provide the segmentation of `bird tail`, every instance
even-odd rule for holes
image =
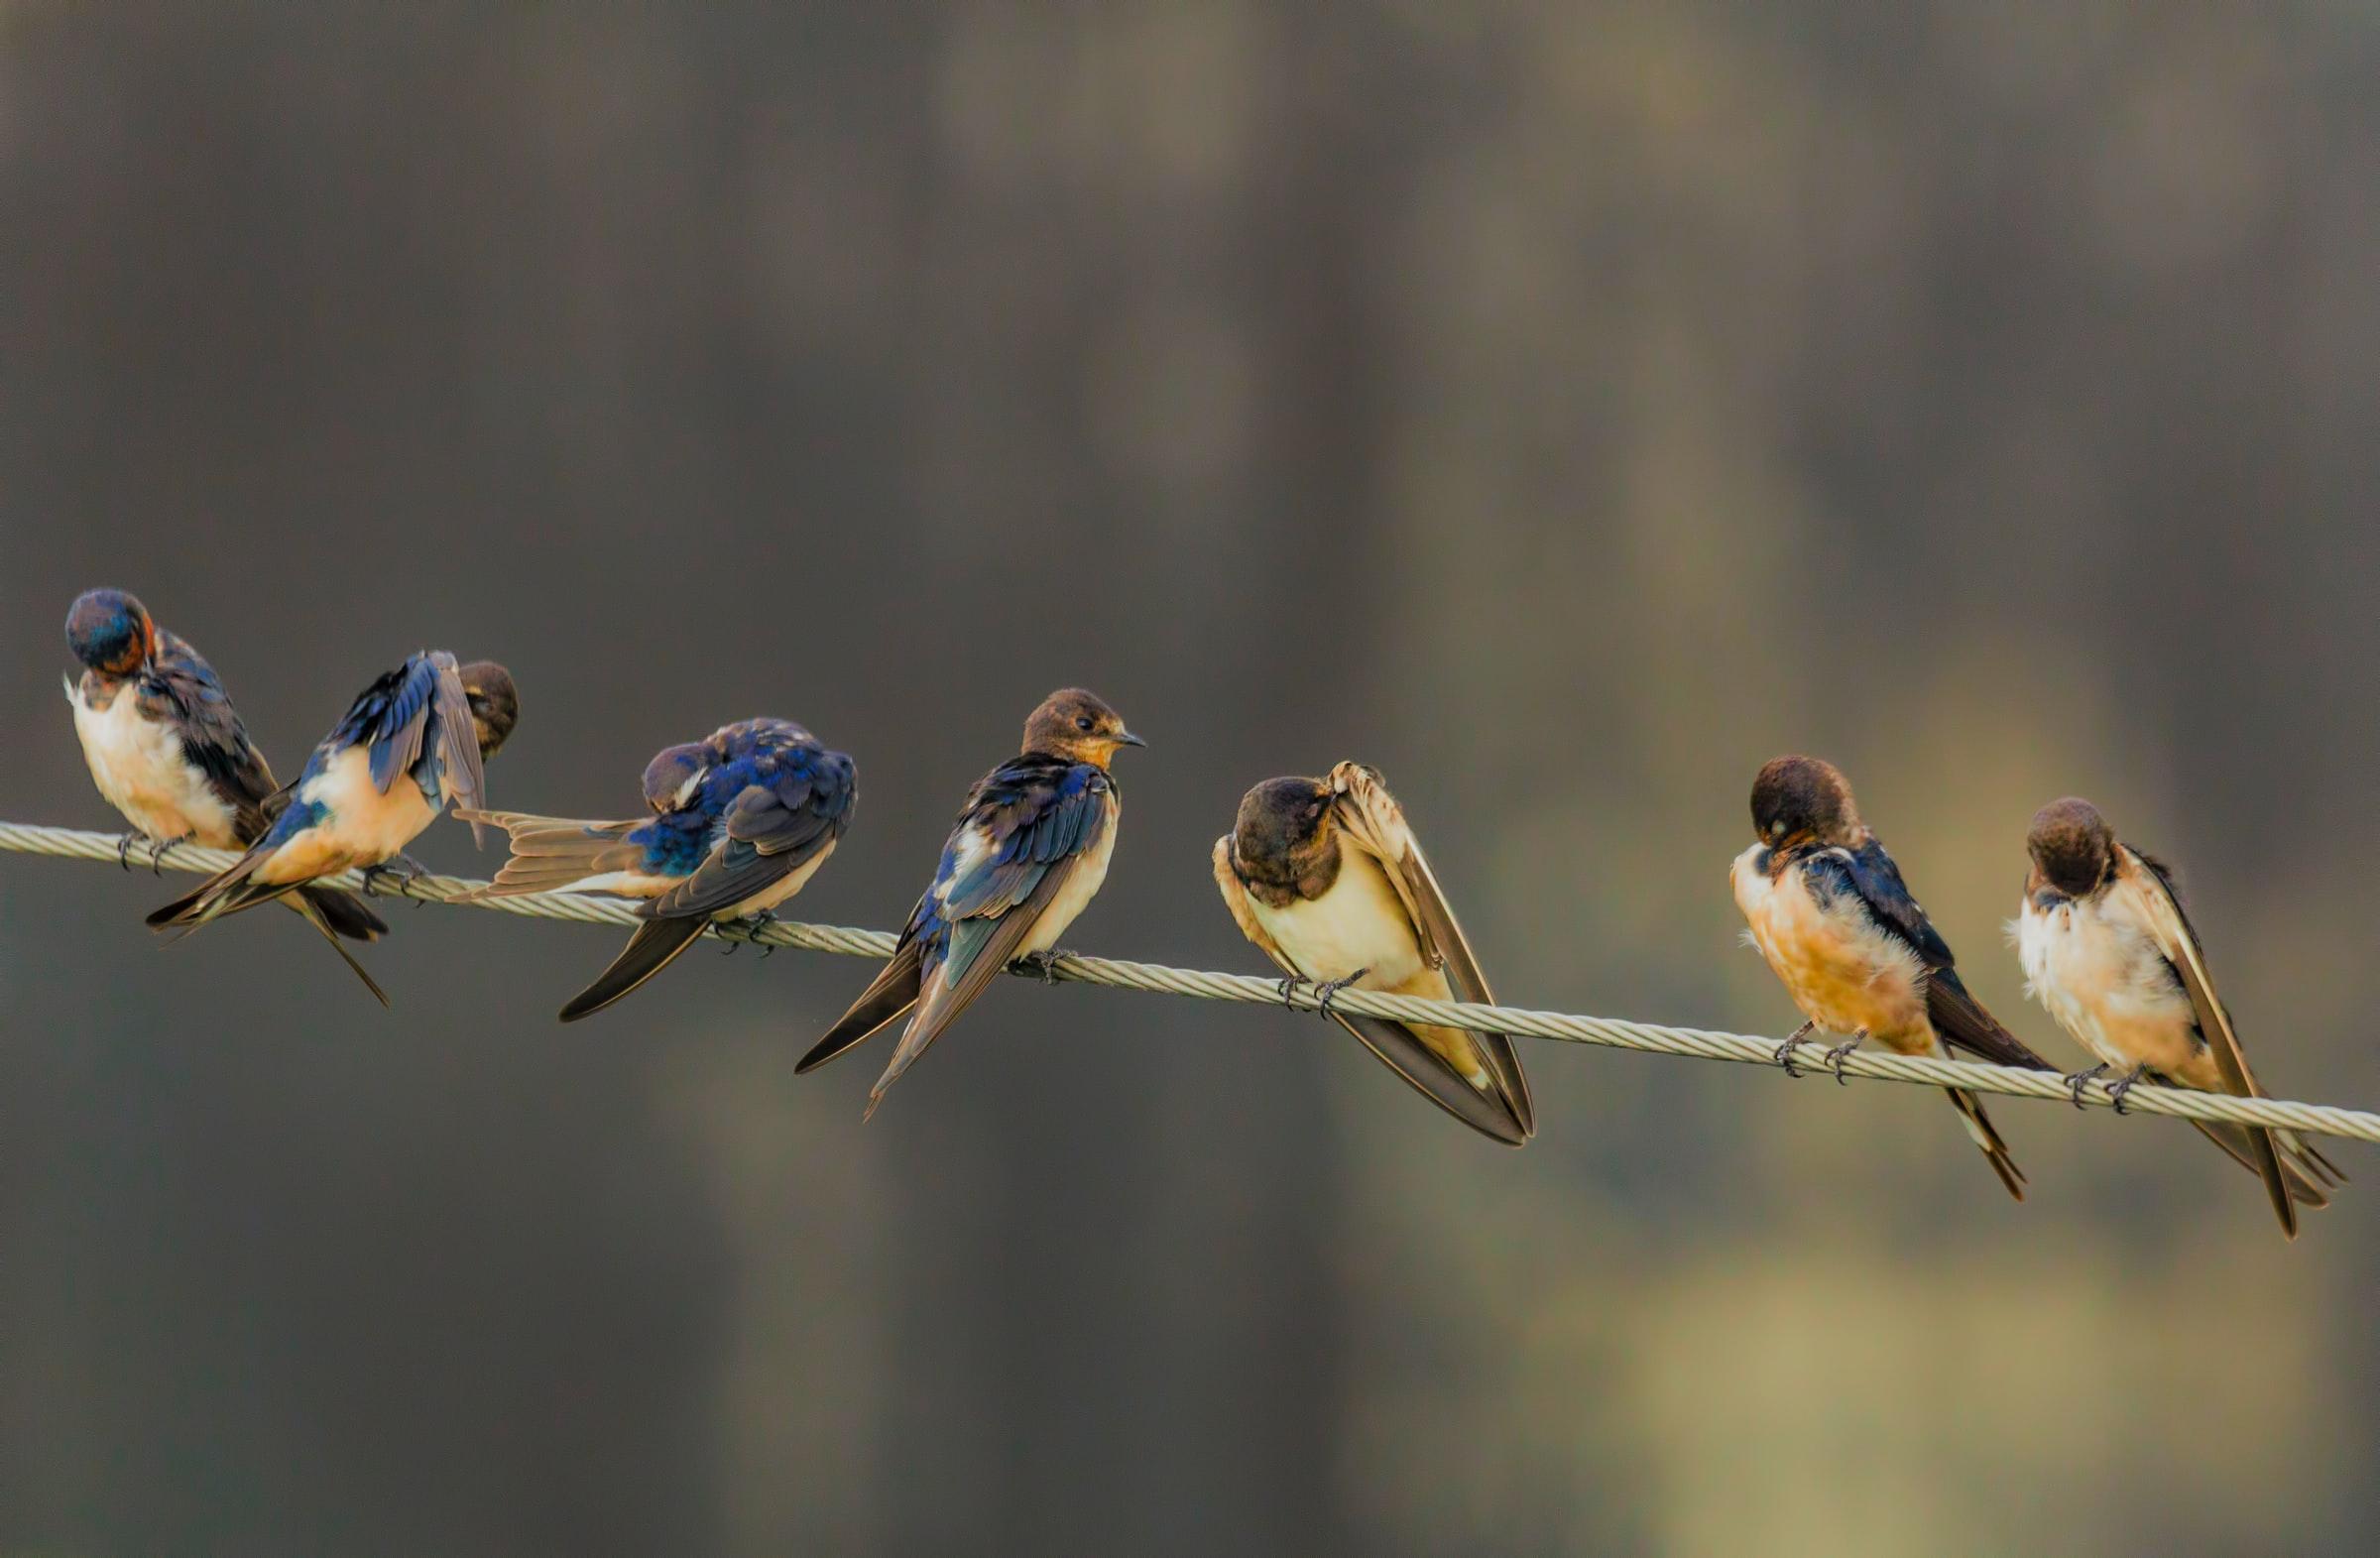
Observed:
[[[150,913],[145,922],[153,928],[183,927],[193,928],[223,914],[237,912],[281,898],[297,890],[301,884],[271,885],[253,882],[253,875],[278,847],[261,840],[228,868],[205,881],[189,893]]]
[[[298,889],[298,895],[331,931],[344,939],[370,942],[387,933],[390,927],[370,906],[351,893],[314,884]]]
[[[797,1075],[819,1067],[905,1015],[920,998],[922,948],[912,940],[897,948],[890,961],[847,1012],[794,1067]]]
[[[643,850],[626,837],[645,823],[634,821],[606,822],[459,808],[455,814],[471,823],[503,826],[509,837],[511,855],[493,882],[466,897],[473,899],[567,890],[588,880],[636,870],[642,863]]]
[[[1926,981],[1928,1019],[1942,1041],[1993,1064],[2045,1071],[2055,1069],[2008,1030],[1966,989],[1954,970],[1945,967],[1931,972]]]
[[[2295,1133],[2221,1122],[2192,1121],[2193,1125],[2243,1167],[2265,1179],[2271,1191],[2276,1215],[2287,1237],[2296,1238],[2298,1205],[2317,1211],[2329,1205],[2329,1192],[2346,1183],[2346,1176],[2328,1158]]]
[[[346,897],[317,891],[301,890],[283,899],[317,931],[384,1008],[392,1006],[389,997],[342,943],[340,930],[330,923],[324,911],[323,899]],[[366,911],[366,916],[377,922],[377,916]],[[368,935],[354,939],[372,939]]]
[[[599,976],[560,1010],[559,1017],[565,1022],[581,1019],[617,1002],[659,973],[697,940],[708,920],[698,915],[650,920],[640,925],[625,948]]]
[[[1981,1150],[2011,1196],[2019,1202],[2023,1202],[2026,1177],[2015,1163],[2006,1144],[1985,1113],[1978,1096],[1962,1089],[1945,1089],[1952,1102],[1961,1115],[1967,1133]]]

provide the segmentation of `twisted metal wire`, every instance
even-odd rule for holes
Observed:
[[[1664,1024],[1416,998],[1350,989],[1333,997],[1333,1008],[1352,1014],[1655,1053],[1773,1066],[1778,1045],[1774,1039]],[[2253,1099],[2143,1084],[2125,1094],[2120,1112],[2284,1129],[2380,1144],[2380,1113],[2272,1099]],[[1320,1010],[1312,985],[1284,986],[1276,979],[1072,955],[1055,960],[1046,978],[1207,1000]],[[2075,1090],[2057,1073],[1862,1050],[1840,1060],[1842,1076],[1959,1088],[1994,1095],[2116,1107],[2106,1082],[2093,1080]],[[630,927],[640,922],[633,905],[611,899],[560,893],[469,899],[484,883],[458,878],[423,876],[376,883],[380,893],[441,903],[458,901],[524,916]],[[714,922],[706,932],[725,940],[882,959],[892,952],[896,937],[885,931],[781,921],[756,925]],[[112,863],[125,858],[152,865],[150,843],[120,835],[0,822],[0,850]],[[219,872],[237,858],[228,852],[178,844],[159,851],[154,864],[194,872]],[[360,873],[330,879],[335,886],[366,892]],[[1020,966],[1011,973],[1041,976]]]

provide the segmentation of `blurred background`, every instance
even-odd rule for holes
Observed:
[[[1988,1005],[2064,1062],[2005,946],[2033,808],[2077,791],[2185,870],[2215,968],[2267,1081],[2286,1097],[2380,1103],[2372,941],[2380,653],[2380,14],[2367,6],[1422,4],[564,8],[100,7],[0,3],[0,817],[107,828],[59,694],[65,605],[90,584],[127,586],[211,658],[285,777],[369,678],[425,644],[511,664],[527,714],[491,776],[499,806],[629,812],[651,752],[754,712],[799,718],[860,762],[858,826],[793,913],[890,927],[922,887],[958,798],[1052,685],[1090,684],[1152,740],[1120,764],[1127,821],[1108,890],[1068,940],[1085,951],[1266,973],[1215,899],[1206,854],[1249,783],[1361,757],[1390,776],[1509,1001],[1776,1034],[1797,1018],[1739,933],[1725,878],[1758,763],[1800,749],[1841,762]],[[11,856],[0,876],[0,1549],[12,1554],[2369,1552],[2380,1526],[2380,1158],[2337,1147],[2357,1185],[2285,1248],[2256,1186],[2179,1124],[1997,1105],[2035,1196],[2012,1205],[1936,1098],[1530,1042],[1542,1136],[1520,1154],[1474,1139],[1312,1017],[1074,988],[1002,985],[862,1129],[883,1046],[796,1083],[791,1064],[870,973],[848,959],[693,955],[624,1006],[565,1030],[551,1013],[616,950],[612,932],[403,905],[368,961],[398,1002],[384,1015],[295,920],[243,918],[162,951],[138,917],[189,883]],[[492,871],[451,822],[416,847],[439,870]]]

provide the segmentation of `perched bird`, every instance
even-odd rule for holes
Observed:
[[[433,821],[447,801],[474,805],[484,797],[483,760],[497,751],[517,723],[519,701],[511,677],[501,665],[483,661],[459,667],[445,652],[422,652],[372,683],[315,751],[265,831],[232,866],[147,918],[152,927],[196,927],[218,916],[279,899],[354,867],[376,876]]]
[[[170,845],[188,842],[214,849],[244,849],[264,833],[277,784],[210,664],[185,641],[157,625],[138,598],[105,588],[86,591],[70,607],[65,629],[68,648],[85,669],[64,685],[81,748],[99,791],[149,843],[153,868]],[[350,893],[309,885],[287,900],[332,947],[384,1005],[387,997],[338,940],[372,941],[389,929],[377,913]]]
[[[2069,797],[2045,806],[2034,817],[2027,838],[2031,864],[2018,919],[2010,925],[2032,995],[2099,1063],[2070,1078],[2079,1104],[2083,1083],[2118,1067],[2125,1073],[2108,1088],[2120,1111],[2124,1095],[2139,1079],[2249,1098],[2265,1096],[2250,1071],[2227,1012],[2215,992],[2202,950],[2168,867],[2117,839],[2103,816],[2088,801]],[[2297,1204],[2320,1209],[2346,1176],[2295,1133],[2193,1120],[2200,1131],[2262,1179],[2287,1237],[2297,1237]]]
[[[1530,1092],[1510,1039],[1502,1033],[1405,1023],[1336,1011],[1329,998],[1348,986],[1434,1000],[1493,1003],[1483,973],[1401,809],[1376,770],[1344,761],[1324,779],[1278,778],[1253,786],[1242,799],[1233,831],[1216,841],[1212,867],[1226,904],[1243,933],[1286,972],[1284,998],[1295,984],[1319,982],[1323,1010],[1413,1087],[1476,1130],[1509,1145],[1523,1145],[1534,1132]]]
[[[467,820],[500,824],[510,835],[512,856],[481,898],[558,891],[595,893],[638,900],[645,921],[610,966],[560,1011],[564,1022],[587,1017],[629,994],[672,962],[712,921],[768,920],[775,906],[799,892],[837,846],[856,805],[855,768],[849,756],[823,748],[806,729],[789,721],[762,718],[723,727],[704,741],[666,748],[652,760],[643,779],[650,817],[615,822],[579,821],[520,813],[460,811]]]
[[[885,969],[795,1068],[798,1073],[814,1069],[914,1009],[888,1067],[871,1092],[868,1114],[942,1030],[1013,960],[1054,963],[1058,938],[1094,898],[1107,874],[1118,830],[1120,799],[1108,767],[1120,747],[1145,745],[1108,704],[1084,689],[1064,689],[1049,695],[1026,722],[1020,755],[992,770],[971,788],[929,888],[917,902]]]
[[[1794,1049],[1817,1027],[1851,1036],[1827,1054],[1841,1079],[1842,1058],[1871,1036],[1897,1053],[1945,1057],[1947,1044],[2002,1065],[2051,1069],[1970,996],[1955,970],[1953,954],[1910,894],[1885,847],[1859,818],[1847,780],[1835,767],[1816,759],[1784,756],[1762,767],[1751,791],[1750,808],[1758,842],[1734,860],[1730,873],[1736,901],[1749,926],[1749,937],[1809,1019],[1778,1049],[1777,1060],[1791,1071]],[[1971,1137],[2013,1197],[2022,1201],[2024,1178],[1973,1093],[1947,1089]]]

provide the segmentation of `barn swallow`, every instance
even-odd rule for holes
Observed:
[[[2108,1088],[2120,1111],[2124,1094],[2140,1079],[2241,1097],[2262,1097],[2168,867],[2117,839],[2102,814],[2086,800],[2069,797],[2043,807],[2027,834],[2031,865],[2018,919],[2011,924],[2031,994],[2099,1063],[2071,1078],[2079,1105],[2084,1082],[2119,1067],[2126,1073]],[[2320,1209],[2345,1177],[2325,1156],[2292,1132],[2193,1120],[2199,1130],[2263,1180],[2286,1236],[2297,1237],[2297,1203]]]
[[[705,741],[666,748],[650,762],[643,780],[651,817],[615,822],[588,822],[517,813],[460,812],[468,820],[496,823],[507,828],[513,854],[494,882],[476,897],[506,897],[544,892],[595,893],[638,900],[643,923],[611,965],[559,1012],[562,1021],[577,1020],[621,999],[665,968],[714,921],[767,921],[775,906],[799,892],[834,850],[856,805],[855,765],[847,755],[825,749],[802,726],[779,719],[757,719],[722,728]]]
[[[1518,1147],[1534,1134],[1529,1088],[1509,1038],[1502,1033],[1410,1024],[1336,1011],[1328,997],[1349,986],[1434,1000],[1494,1001],[1473,953],[1401,809],[1376,770],[1343,761],[1325,779],[1279,778],[1251,787],[1241,802],[1234,830],[1217,841],[1213,853],[1214,876],[1238,928],[1291,977],[1285,984],[1320,982],[1325,1012],[1417,1090],[1466,1124],[1499,1141]]]
[[[66,622],[66,643],[84,670],[65,687],[82,751],[100,793],[150,842],[153,868],[172,844],[190,842],[212,849],[246,849],[269,826],[265,808],[279,787],[211,666],[188,643],[156,624],[140,601],[123,591],[96,588],[75,599]],[[384,1005],[387,997],[338,940],[373,941],[389,928],[369,906],[347,892],[310,885],[285,901],[317,930]]]
[[[1953,954],[1910,894],[1883,843],[1860,821],[1847,780],[1835,767],[1816,759],[1784,756],[1764,766],[1752,786],[1750,806],[1757,841],[1731,864],[1733,893],[1753,942],[1808,1019],[1778,1050],[1777,1060],[1791,1071],[1794,1050],[1815,1027],[1851,1036],[1827,1054],[1841,1081],[1841,1060],[1869,1037],[1897,1053],[1945,1058],[1950,1045],[2002,1065],[2051,1069],[1971,997],[1955,970]],[[1975,1095],[1957,1088],[1947,1090],[1968,1133],[2013,1197],[2021,1202],[2025,1180]]]
[[[482,762],[497,751],[517,723],[519,701],[511,678],[502,666],[484,660],[460,667],[445,652],[422,652],[372,683],[311,755],[297,783],[267,808],[269,825],[234,865],[147,917],[152,927],[196,927],[220,915],[275,900],[351,868],[363,868],[369,881],[434,820],[447,801],[474,806],[485,796]]]
[[[867,1112],[871,1117],[890,1087],[1012,960],[1036,963],[1046,972],[1058,957],[1057,940],[1092,899],[1107,876],[1119,825],[1120,798],[1109,768],[1119,747],[1146,745],[1104,700],[1083,689],[1064,689],[1049,695],[1026,722],[1020,754],[989,772],[971,788],[932,881],[914,907],[887,967],[797,1065],[797,1074],[823,1064],[913,1010],[892,1060],[872,1090]]]

